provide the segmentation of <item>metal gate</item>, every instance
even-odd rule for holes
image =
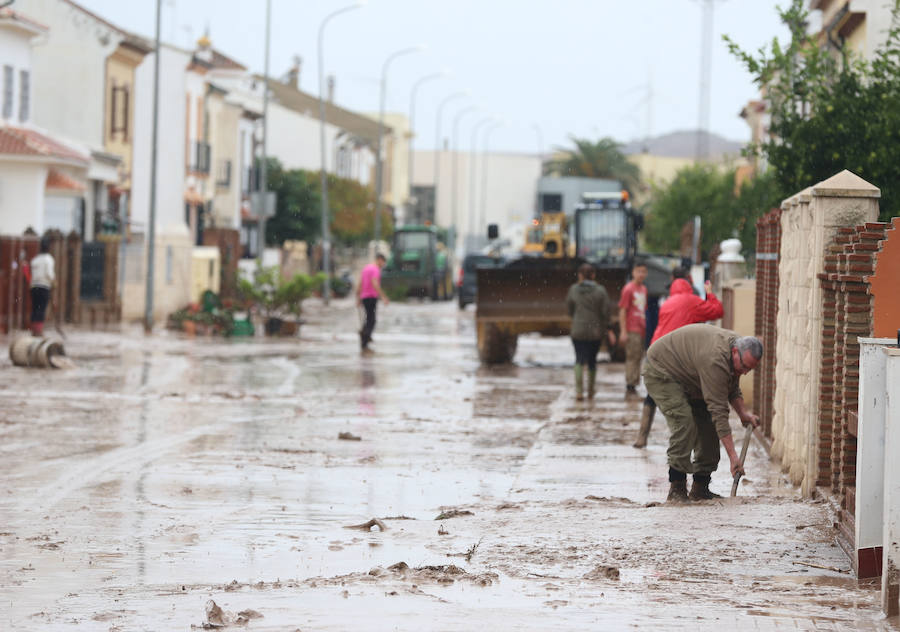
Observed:
[[[104,299],[105,244],[101,242],[90,242],[82,244],[81,271],[81,285],[80,298],[85,300]]]

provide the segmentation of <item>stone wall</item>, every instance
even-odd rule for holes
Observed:
[[[778,457],[793,483],[801,486],[805,495],[811,494],[816,482],[819,446],[820,386],[822,369],[823,291],[818,275],[825,272],[825,253],[841,227],[851,227],[874,221],[878,215],[878,189],[848,171],[844,171],[782,202],[780,247],[778,257],[778,310],[775,318],[778,335],[775,345],[775,383],[771,432],[773,456]]]

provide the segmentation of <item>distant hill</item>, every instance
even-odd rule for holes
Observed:
[[[690,158],[695,156],[697,141],[700,134],[705,134],[708,138],[708,157],[713,160],[718,160],[725,156],[740,156],[744,143],[727,139],[714,133],[692,130],[694,131],[678,131],[646,139],[631,141],[622,145],[622,152],[627,155],[642,153],[646,152],[656,156]]]

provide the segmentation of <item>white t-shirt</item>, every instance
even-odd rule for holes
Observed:
[[[50,289],[55,281],[55,262],[53,257],[48,253],[40,253],[32,259],[30,264],[31,270],[31,287],[42,287]]]

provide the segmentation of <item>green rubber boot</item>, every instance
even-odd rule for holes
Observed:
[[[592,369],[588,369],[587,388],[587,395],[588,399],[593,399],[595,395],[596,376],[597,372],[595,367]]]
[[[583,400],[583,366],[580,364],[576,364],[574,367],[576,400],[579,401]]]

